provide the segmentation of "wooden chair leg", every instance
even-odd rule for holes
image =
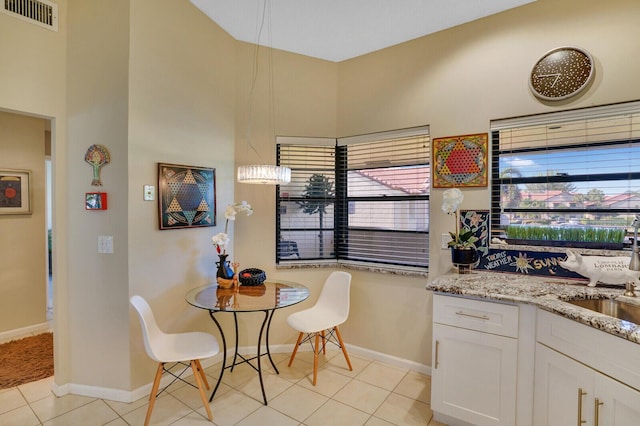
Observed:
[[[321,331],[322,343],[322,349],[323,355],[326,355],[326,343],[325,334],[325,330],[323,330]]]
[[[347,351],[345,346],[338,328],[338,326],[334,327],[335,332],[340,344],[341,348],[346,360],[349,367],[350,371],[354,371],[353,370]]]
[[[210,406],[204,389],[202,377],[198,372],[199,364],[198,360],[191,360],[191,367],[193,371],[196,380],[200,395],[204,405],[207,412],[208,417],[210,421],[213,421],[213,418]]]
[[[315,332],[315,337],[314,358],[313,379],[313,384],[315,387],[317,378],[318,362],[318,354],[320,350],[319,343],[320,333]]]
[[[291,354],[290,360],[288,364],[289,368],[291,366],[296,354],[301,341],[304,335],[304,333],[302,332],[300,332],[296,343],[293,349],[292,356]]]
[[[150,420],[153,408],[155,403],[156,397],[160,383],[163,372],[163,363],[159,363],[149,399],[149,405],[146,416],[144,425],[147,426],[149,425]]]
[[[195,360],[198,370],[201,376],[205,386],[208,391],[210,388],[209,384],[203,369],[201,365],[200,360]],[[194,373],[195,375],[195,370]]]

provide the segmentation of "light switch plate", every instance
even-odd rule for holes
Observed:
[[[113,237],[111,236],[98,236],[98,253],[106,254],[110,254],[113,253]]]
[[[151,185],[144,185],[144,200],[147,201],[151,201],[155,200],[155,186]]]

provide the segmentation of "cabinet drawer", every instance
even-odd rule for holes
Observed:
[[[437,323],[509,337],[518,338],[518,306],[500,303],[482,301],[478,300],[446,295],[434,294],[433,299],[433,321]]]

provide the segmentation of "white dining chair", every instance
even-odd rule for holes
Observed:
[[[145,350],[149,357],[159,363],[151,391],[149,403],[144,425],[148,426],[157,396],[164,391],[166,387],[159,392],[158,390],[163,373],[167,372],[174,377],[171,383],[180,380],[192,386],[197,387],[182,378],[182,374],[191,366],[200,395],[205,407],[209,420],[214,420],[211,411],[204,388],[209,389],[209,385],[199,360],[212,357],[219,353],[219,345],[216,336],[204,332],[164,333],[158,326],[152,311],[145,299],[138,295],[134,295],[129,299],[138,314],[143,334]],[[170,370],[177,365],[181,365],[185,368],[178,374]],[[166,364],[170,364],[167,368]]]
[[[310,342],[314,354],[313,383],[314,387],[317,381],[318,357],[320,352],[326,355],[326,343],[332,343],[341,348],[350,370],[353,370],[348,354],[338,327],[347,320],[349,314],[351,274],[340,271],[334,271],[327,277],[316,304],[310,308],[289,315],[287,321],[290,326],[299,332],[298,338],[293,350],[288,366],[291,366],[300,345],[306,342]]]

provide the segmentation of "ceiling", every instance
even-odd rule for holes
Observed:
[[[339,62],[494,14],[529,3],[536,0],[315,0],[203,0],[189,0],[233,37],[238,40],[255,44],[259,36],[259,44],[265,46],[335,62]],[[261,31],[259,23],[263,22]]]

